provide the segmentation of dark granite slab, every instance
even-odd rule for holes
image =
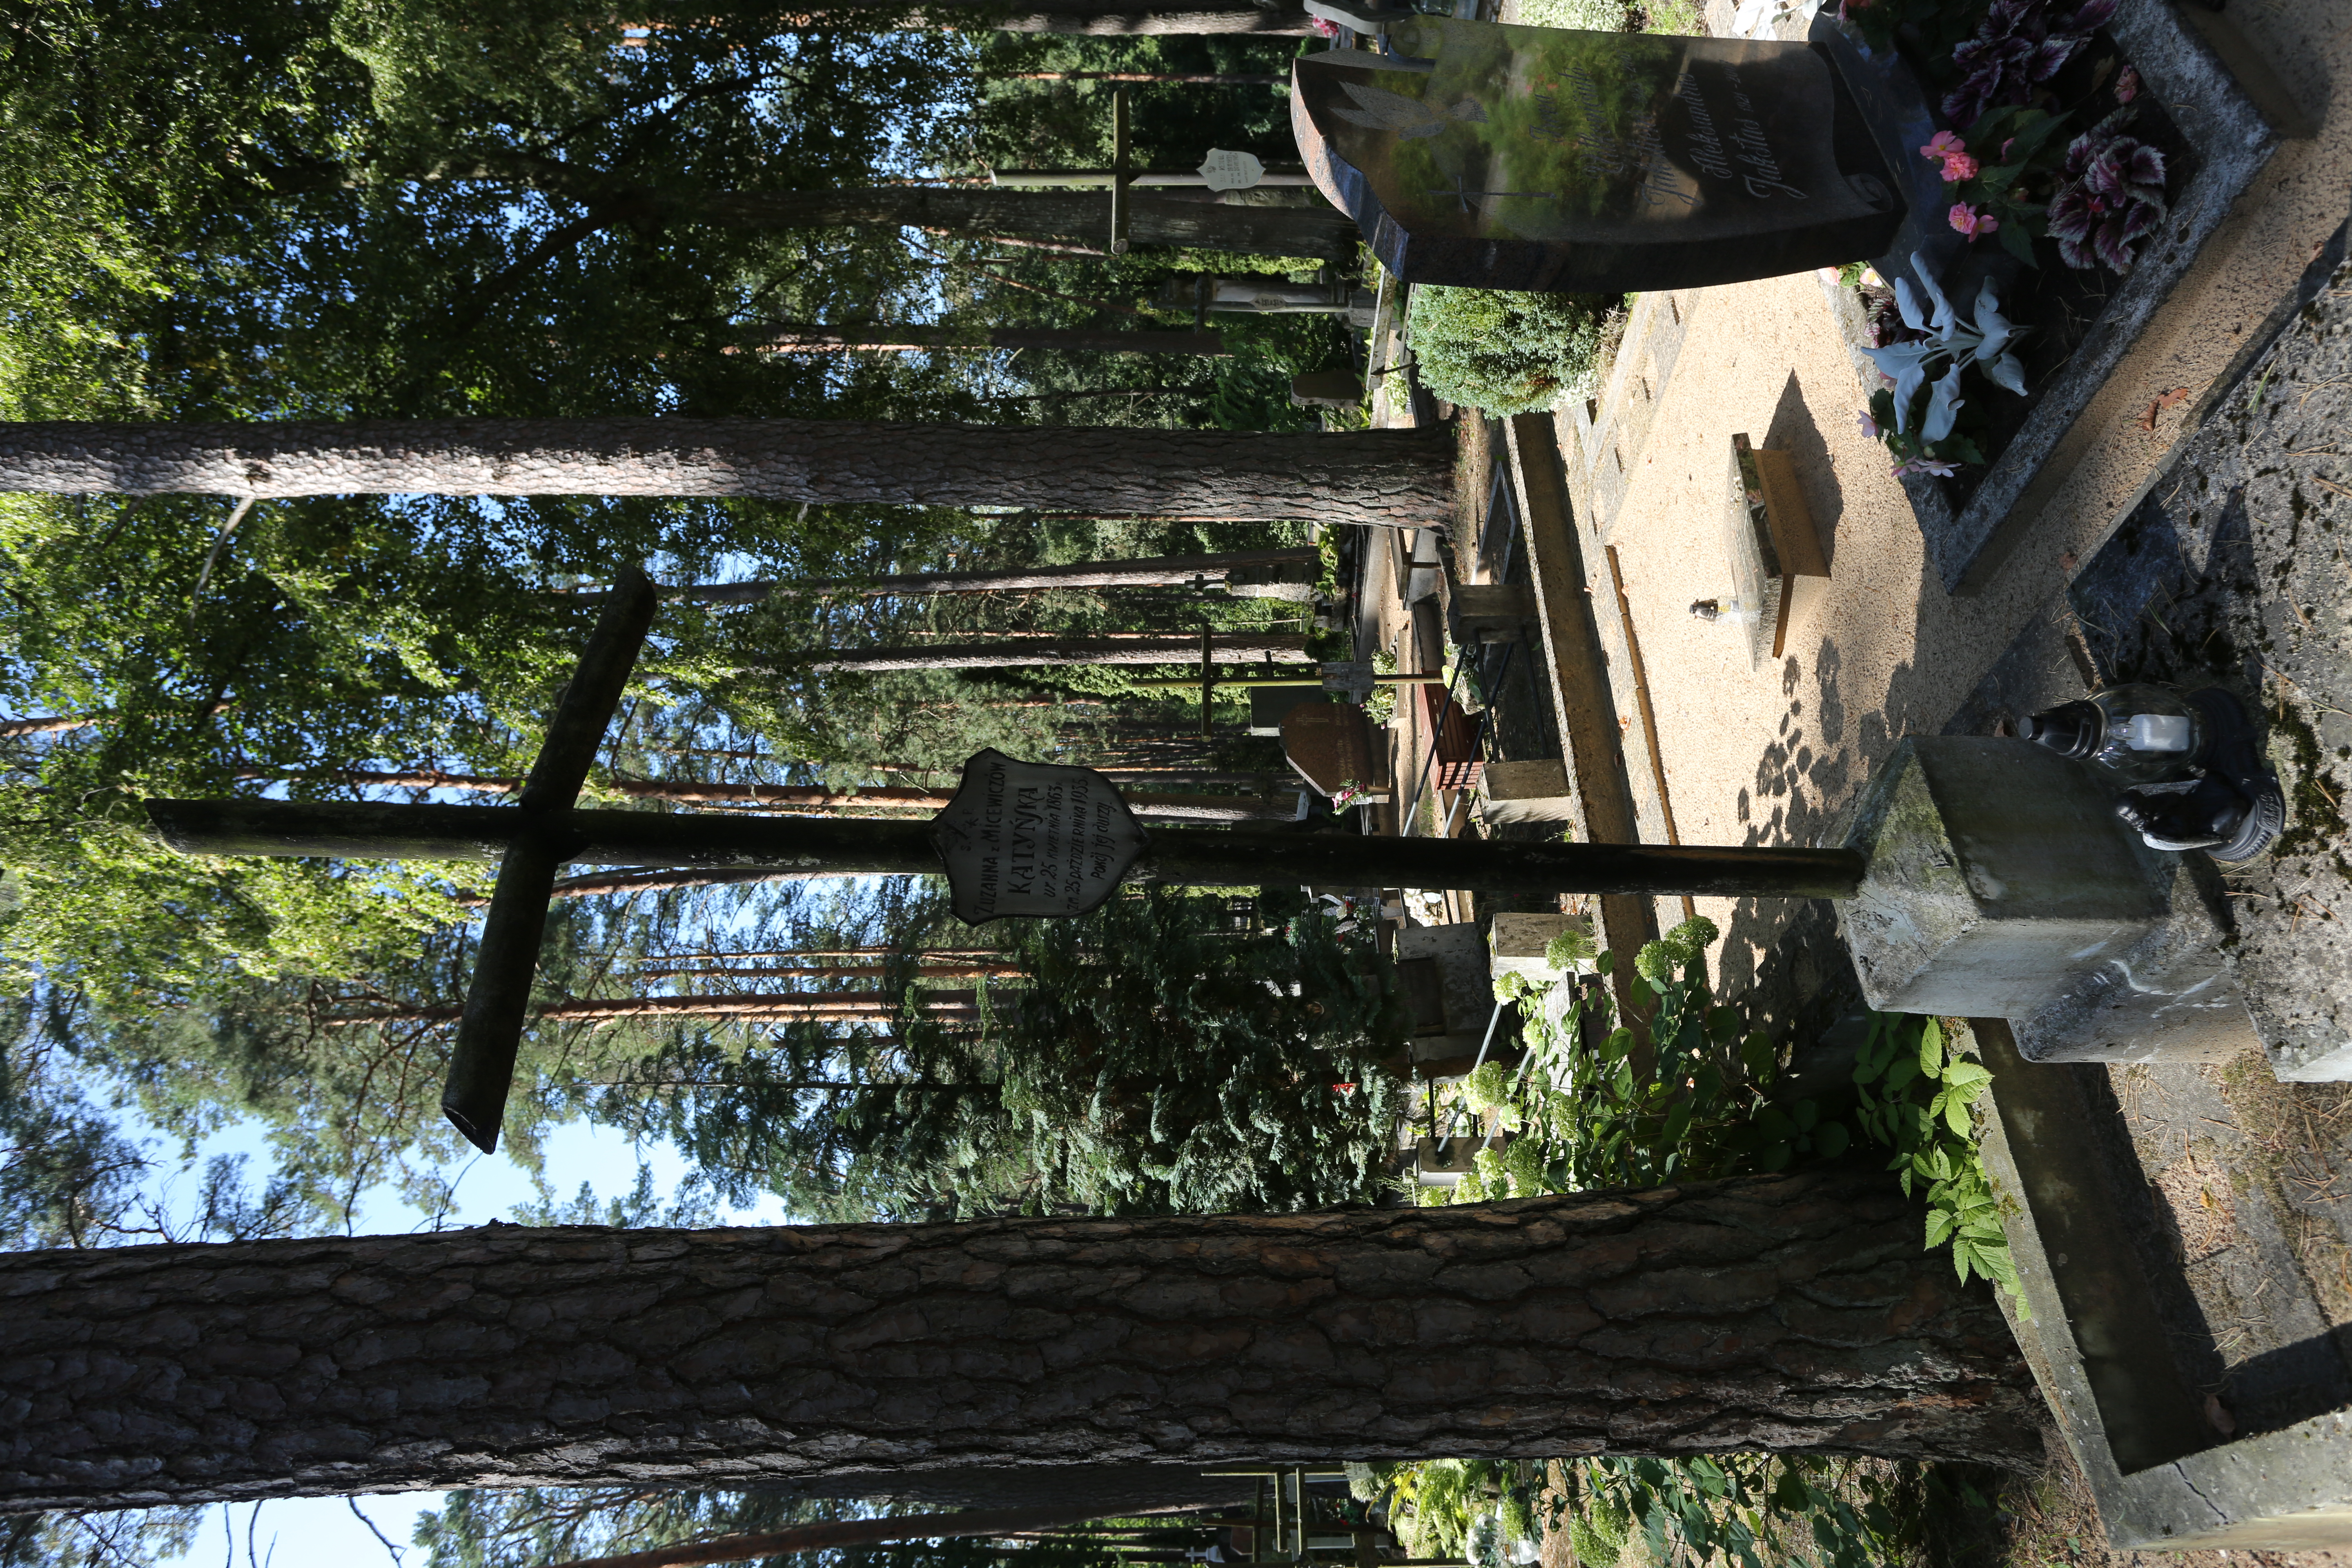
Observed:
[[[1293,127],[1308,169],[1326,196],[1356,218],[1381,263],[1404,281],[1539,291],[1623,292],[1722,284],[1801,271],[1878,251],[1904,216],[1886,161],[1824,55],[1805,44],[1591,33],[1419,16],[1387,30],[1388,54],[1334,49],[1294,63]]]

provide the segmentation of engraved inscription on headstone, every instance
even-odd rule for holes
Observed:
[[[1881,253],[1905,215],[1885,163],[1830,62],[1807,44],[1581,32],[1421,16],[1391,28],[1389,41],[1407,68],[1383,68],[1379,54],[1332,49],[1294,62],[1293,129],[1316,184],[1358,221],[1382,263],[1403,280],[1519,289],[1613,292],[1704,286],[1795,272]]]
[[[1212,149],[1198,171],[1210,190],[1221,192],[1254,188],[1265,178],[1265,167],[1257,157],[1244,151]]]
[[[1114,784],[1097,772],[1083,767],[1024,763],[988,748],[967,761],[958,790],[933,822],[931,838],[945,866],[955,915],[971,925],[1003,917],[1082,915],[1106,902],[1149,841]]]

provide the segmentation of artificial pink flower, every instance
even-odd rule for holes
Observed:
[[[2000,160],[2004,164],[2009,161],[2011,148],[2014,144],[2015,138],[2011,137],[2004,140],[2000,149]]]
[[[2137,97],[2141,86],[2140,79],[2134,67],[2126,65],[2117,78],[2115,88],[2116,98],[2121,102],[2130,102]]]
[[[1931,161],[1948,160],[1954,156],[1966,154],[1966,144],[1960,137],[1952,132],[1939,132],[1933,136],[1929,142],[1919,148],[1920,154]]]
[[[1949,461],[1925,456],[1918,456],[1899,462],[1893,467],[1892,473],[1899,478],[1907,474],[1925,477],[1949,478],[1956,472],[1956,465]]]
[[[1956,203],[1948,215],[1950,226],[1966,237],[1972,238],[1997,231],[2000,226],[1999,219],[1988,214],[1979,213],[1967,203]]]
[[[1308,17],[1308,25],[1311,30],[1321,37],[1336,37],[1339,31],[1337,25],[1322,17]]]
[[[1874,440],[1880,438],[1880,431],[1872,415],[1867,410],[1857,413],[1856,417],[1861,433],[1867,438]]]
[[[1977,177],[1980,165],[1976,158],[1964,153],[1948,155],[1944,161],[1943,178],[1947,184],[1957,184]]]

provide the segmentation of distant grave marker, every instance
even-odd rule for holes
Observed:
[[[1364,710],[1351,704],[1325,701],[1302,703],[1282,715],[1280,726],[1285,753],[1296,770],[1324,796],[1333,796],[1350,783],[1384,792],[1391,783],[1386,745],[1377,743]]]
[[[1115,786],[1099,773],[1085,767],[1023,763],[988,747],[966,762],[959,789],[933,823],[932,838],[946,869],[954,915],[970,925],[1006,917],[1071,917],[1089,912],[1108,900],[1150,840]]]

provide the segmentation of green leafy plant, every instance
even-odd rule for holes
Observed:
[[[1869,1568],[1914,1557],[1889,1475],[1853,1461],[1803,1456],[1727,1455],[1673,1460],[1595,1458],[1562,1462],[1565,1484],[1551,1492],[1549,1527],[1567,1530],[1588,1568],[1608,1568],[1629,1539],[1640,1538],[1652,1563],[1727,1562],[1748,1568],[1809,1559],[1822,1568]],[[1973,1488],[1930,1480],[1933,1501],[1960,1507],[1986,1506]],[[1608,1555],[1588,1555],[1587,1537]]]
[[[2016,1270],[2000,1221],[1998,1205],[1976,1146],[1969,1109],[1992,1080],[1989,1069],[1953,1048],[1937,1019],[1875,1014],[1854,1070],[1858,1101],[1857,1119],[1870,1138],[1896,1151],[1888,1169],[1897,1173],[1906,1195],[1917,1190],[1928,1205],[1925,1242],[1929,1250],[1948,1244],[1961,1280],[1975,1274],[2000,1283],[2024,1307]]]
[[[1413,288],[1407,310],[1407,333],[1421,382],[1440,397],[1499,417],[1540,410],[1591,388],[1604,344],[1606,318],[1622,303],[1612,296],[1532,293],[1424,285]]]

